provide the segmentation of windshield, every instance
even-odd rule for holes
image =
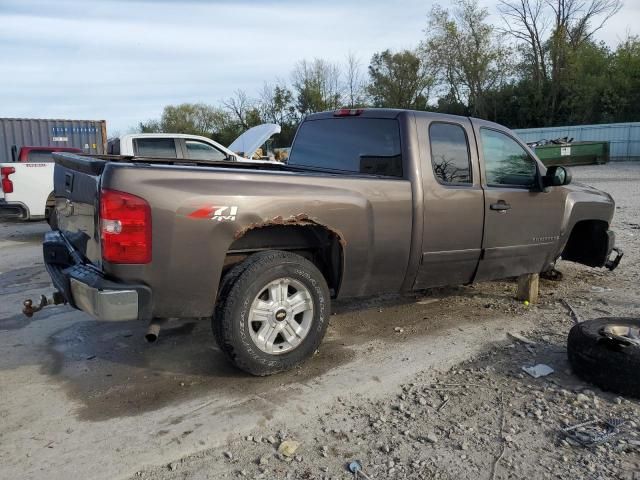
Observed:
[[[292,146],[288,165],[310,167],[323,170],[387,176],[402,177],[402,162],[399,125],[396,119],[381,119],[353,117],[312,120],[304,122],[300,127]]]

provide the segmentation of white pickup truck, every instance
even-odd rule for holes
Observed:
[[[208,161],[224,161],[265,162],[265,160],[256,160],[252,158],[257,150],[272,136],[280,132],[281,126],[274,124],[262,124],[248,130],[235,140],[228,148],[206,137],[184,134],[153,133],[149,134],[128,134],[108,142],[107,153],[115,155],[186,159]],[[49,155],[41,154],[37,159],[6,163],[0,163],[0,218],[18,218],[24,220],[39,220],[46,219],[54,227],[56,221],[55,216],[50,214],[54,211],[55,200],[53,193],[53,160],[49,151]]]

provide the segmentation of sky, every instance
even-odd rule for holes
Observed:
[[[414,48],[424,36],[428,14],[435,0],[208,0],[0,0],[0,117],[57,118],[107,120],[109,135],[128,132],[140,122],[159,117],[165,105],[192,102],[218,103],[238,89],[246,90],[250,96],[257,94],[265,82],[272,82],[278,78],[288,81],[293,67],[297,60],[319,58],[342,63],[349,51],[360,59],[364,71],[372,53],[386,49]],[[624,7],[596,36],[614,47],[629,33],[640,34],[640,0],[626,0]],[[481,4],[489,8],[492,21],[499,22],[495,0],[481,0]]]

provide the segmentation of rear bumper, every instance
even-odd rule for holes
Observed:
[[[21,202],[8,202],[4,199],[0,199],[0,218],[6,218],[29,219],[29,209]]]
[[[147,285],[125,284],[107,279],[102,272],[90,263],[84,263],[80,256],[64,238],[59,231],[46,232],[43,244],[43,252],[45,265],[54,285],[62,294],[67,302],[73,307],[89,314],[99,320],[110,321],[145,320],[151,320],[151,290]]]

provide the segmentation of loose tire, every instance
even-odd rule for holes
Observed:
[[[640,397],[640,346],[632,342],[626,341],[624,336],[630,331],[632,336],[637,334],[640,328],[640,319],[628,318],[602,318],[579,323],[572,328],[568,337],[567,348],[569,361],[575,373],[583,379],[596,385],[605,390],[636,397]],[[614,331],[623,334],[617,336],[610,333]]]
[[[220,348],[235,366],[253,375],[264,376],[290,369],[300,364],[315,352],[325,334],[330,314],[330,297],[328,287],[322,274],[314,264],[299,255],[282,251],[268,251],[254,254],[232,269],[223,279],[212,323],[214,336]]]

